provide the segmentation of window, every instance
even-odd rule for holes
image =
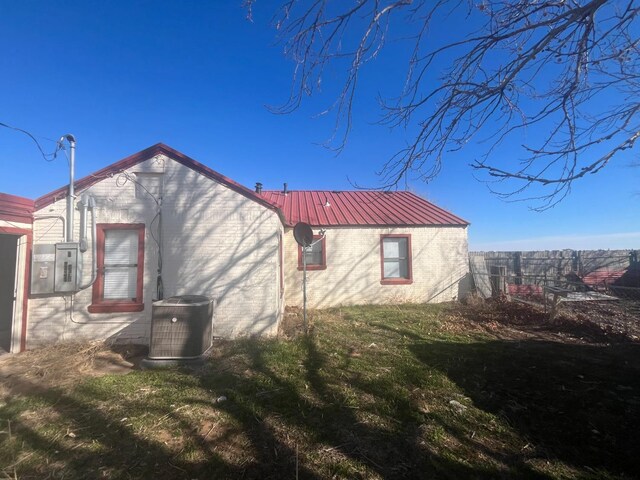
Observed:
[[[321,270],[326,269],[326,252],[325,237],[318,235],[314,235],[312,246],[306,248],[306,264],[307,270]],[[301,246],[298,246],[298,270],[303,270],[303,250]]]
[[[408,284],[412,283],[411,246],[411,239],[410,235],[390,235],[381,235],[381,284]]]
[[[97,277],[93,287],[92,305],[87,309],[92,313],[135,312],[144,310],[143,296],[144,248],[144,224],[97,224]]]

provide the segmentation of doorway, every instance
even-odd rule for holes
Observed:
[[[16,235],[0,234],[0,353],[8,352],[12,350],[12,335],[16,313],[16,303],[17,291],[16,287],[17,271],[18,243],[20,236]]]

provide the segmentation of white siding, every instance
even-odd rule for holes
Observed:
[[[275,334],[282,311],[278,275],[278,235],[283,229],[276,213],[183,165],[164,156],[159,156],[130,168],[127,172],[164,172],[164,195],[162,206],[163,269],[164,297],[183,294],[201,294],[215,298],[217,303],[214,334],[220,336],[232,336],[244,334]],[[145,223],[144,290],[144,312],[130,313],[90,314],[86,308],[91,304],[92,288],[88,288],[71,297],[54,296],[33,298],[29,301],[27,348],[43,342],[75,337],[100,338],[118,337],[123,340],[148,343],[152,300],[156,298],[156,274],[158,263],[158,248],[153,236],[158,237],[157,205],[153,199],[141,200],[135,198],[135,183],[115,174],[102,180],[86,190],[97,199],[97,223]],[[34,243],[54,243],[64,240],[60,220],[42,219],[34,223]],[[39,211],[35,215],[65,214],[66,199],[62,199]],[[83,280],[87,282],[91,276],[91,249],[85,254]],[[79,234],[79,213],[76,212],[76,241]]]
[[[335,228],[326,230],[326,269],[309,271],[307,288],[308,304],[311,309],[354,304],[374,304],[400,302],[437,302],[450,301],[465,295],[468,287],[468,248],[466,227],[445,227],[436,226],[413,228]],[[411,234],[413,283],[406,285],[381,285],[380,234]],[[298,247],[290,230],[285,234],[286,296],[287,305],[302,305],[302,272],[298,270]]]
[[[32,225],[31,224],[9,221],[4,220],[0,219],[0,227],[15,228],[27,230],[31,230],[32,229]]]

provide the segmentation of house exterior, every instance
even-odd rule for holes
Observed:
[[[30,270],[30,262],[33,235],[32,228],[34,205],[33,200],[0,193],[0,353],[21,351],[25,349],[27,320]]]
[[[265,191],[260,195],[282,210],[285,218],[284,253],[286,305],[302,305],[302,250],[293,238],[293,227],[300,221],[313,227],[315,238],[320,239],[319,232],[324,229],[326,236],[315,244],[307,255],[307,303],[312,308],[324,308],[342,305],[408,302],[435,302],[452,301],[465,295],[468,288],[468,222],[408,191]]]
[[[73,295],[28,293],[27,314],[20,335],[23,346],[74,338],[113,338],[140,343],[148,342],[152,301],[159,298],[158,285],[159,256],[162,251],[161,277],[164,297],[185,294],[201,294],[214,298],[216,319],[214,335],[274,334],[284,307],[282,292],[278,289],[280,271],[279,243],[283,227],[278,210],[250,190],[164,145],[157,145],[118,162],[76,182],[77,201],[81,201],[83,195],[91,195],[95,201],[97,273],[95,283]],[[31,214],[19,225],[22,233],[37,246],[64,242],[67,188],[62,188],[31,202]],[[91,281],[94,249],[89,247],[83,256],[81,284]],[[76,210],[75,239],[80,239],[79,212]],[[23,280],[25,293],[29,292],[29,280]],[[48,275],[53,273],[37,271],[33,276]],[[13,344],[10,350],[17,351],[21,347]],[[25,257],[23,269],[30,266]],[[89,231],[88,243],[94,242]]]
[[[255,192],[161,143],[124,159],[75,182],[75,215],[73,240],[80,243],[77,265],[79,292],[52,292],[41,286],[71,279],[72,267],[48,264],[56,254],[68,254],[65,241],[68,188],[64,187],[34,200],[0,193],[0,348],[15,352],[47,342],[77,338],[112,339],[137,343],[148,343],[153,300],[179,295],[205,295],[215,300],[214,336],[230,337],[247,334],[274,335],[286,306],[302,304],[300,261],[302,254],[292,235],[293,226],[302,220],[327,234],[307,253],[309,306],[320,307],[360,303],[448,301],[461,296],[467,271],[467,222],[408,192]]]

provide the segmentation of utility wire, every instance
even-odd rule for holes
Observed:
[[[0,122],[0,127],[4,127],[10,129],[20,132],[28,136],[36,145],[41,154],[45,161],[50,162],[56,159],[58,152],[64,148],[61,141],[56,141],[56,147],[53,153],[46,153],[35,136],[26,130],[13,126]]]

